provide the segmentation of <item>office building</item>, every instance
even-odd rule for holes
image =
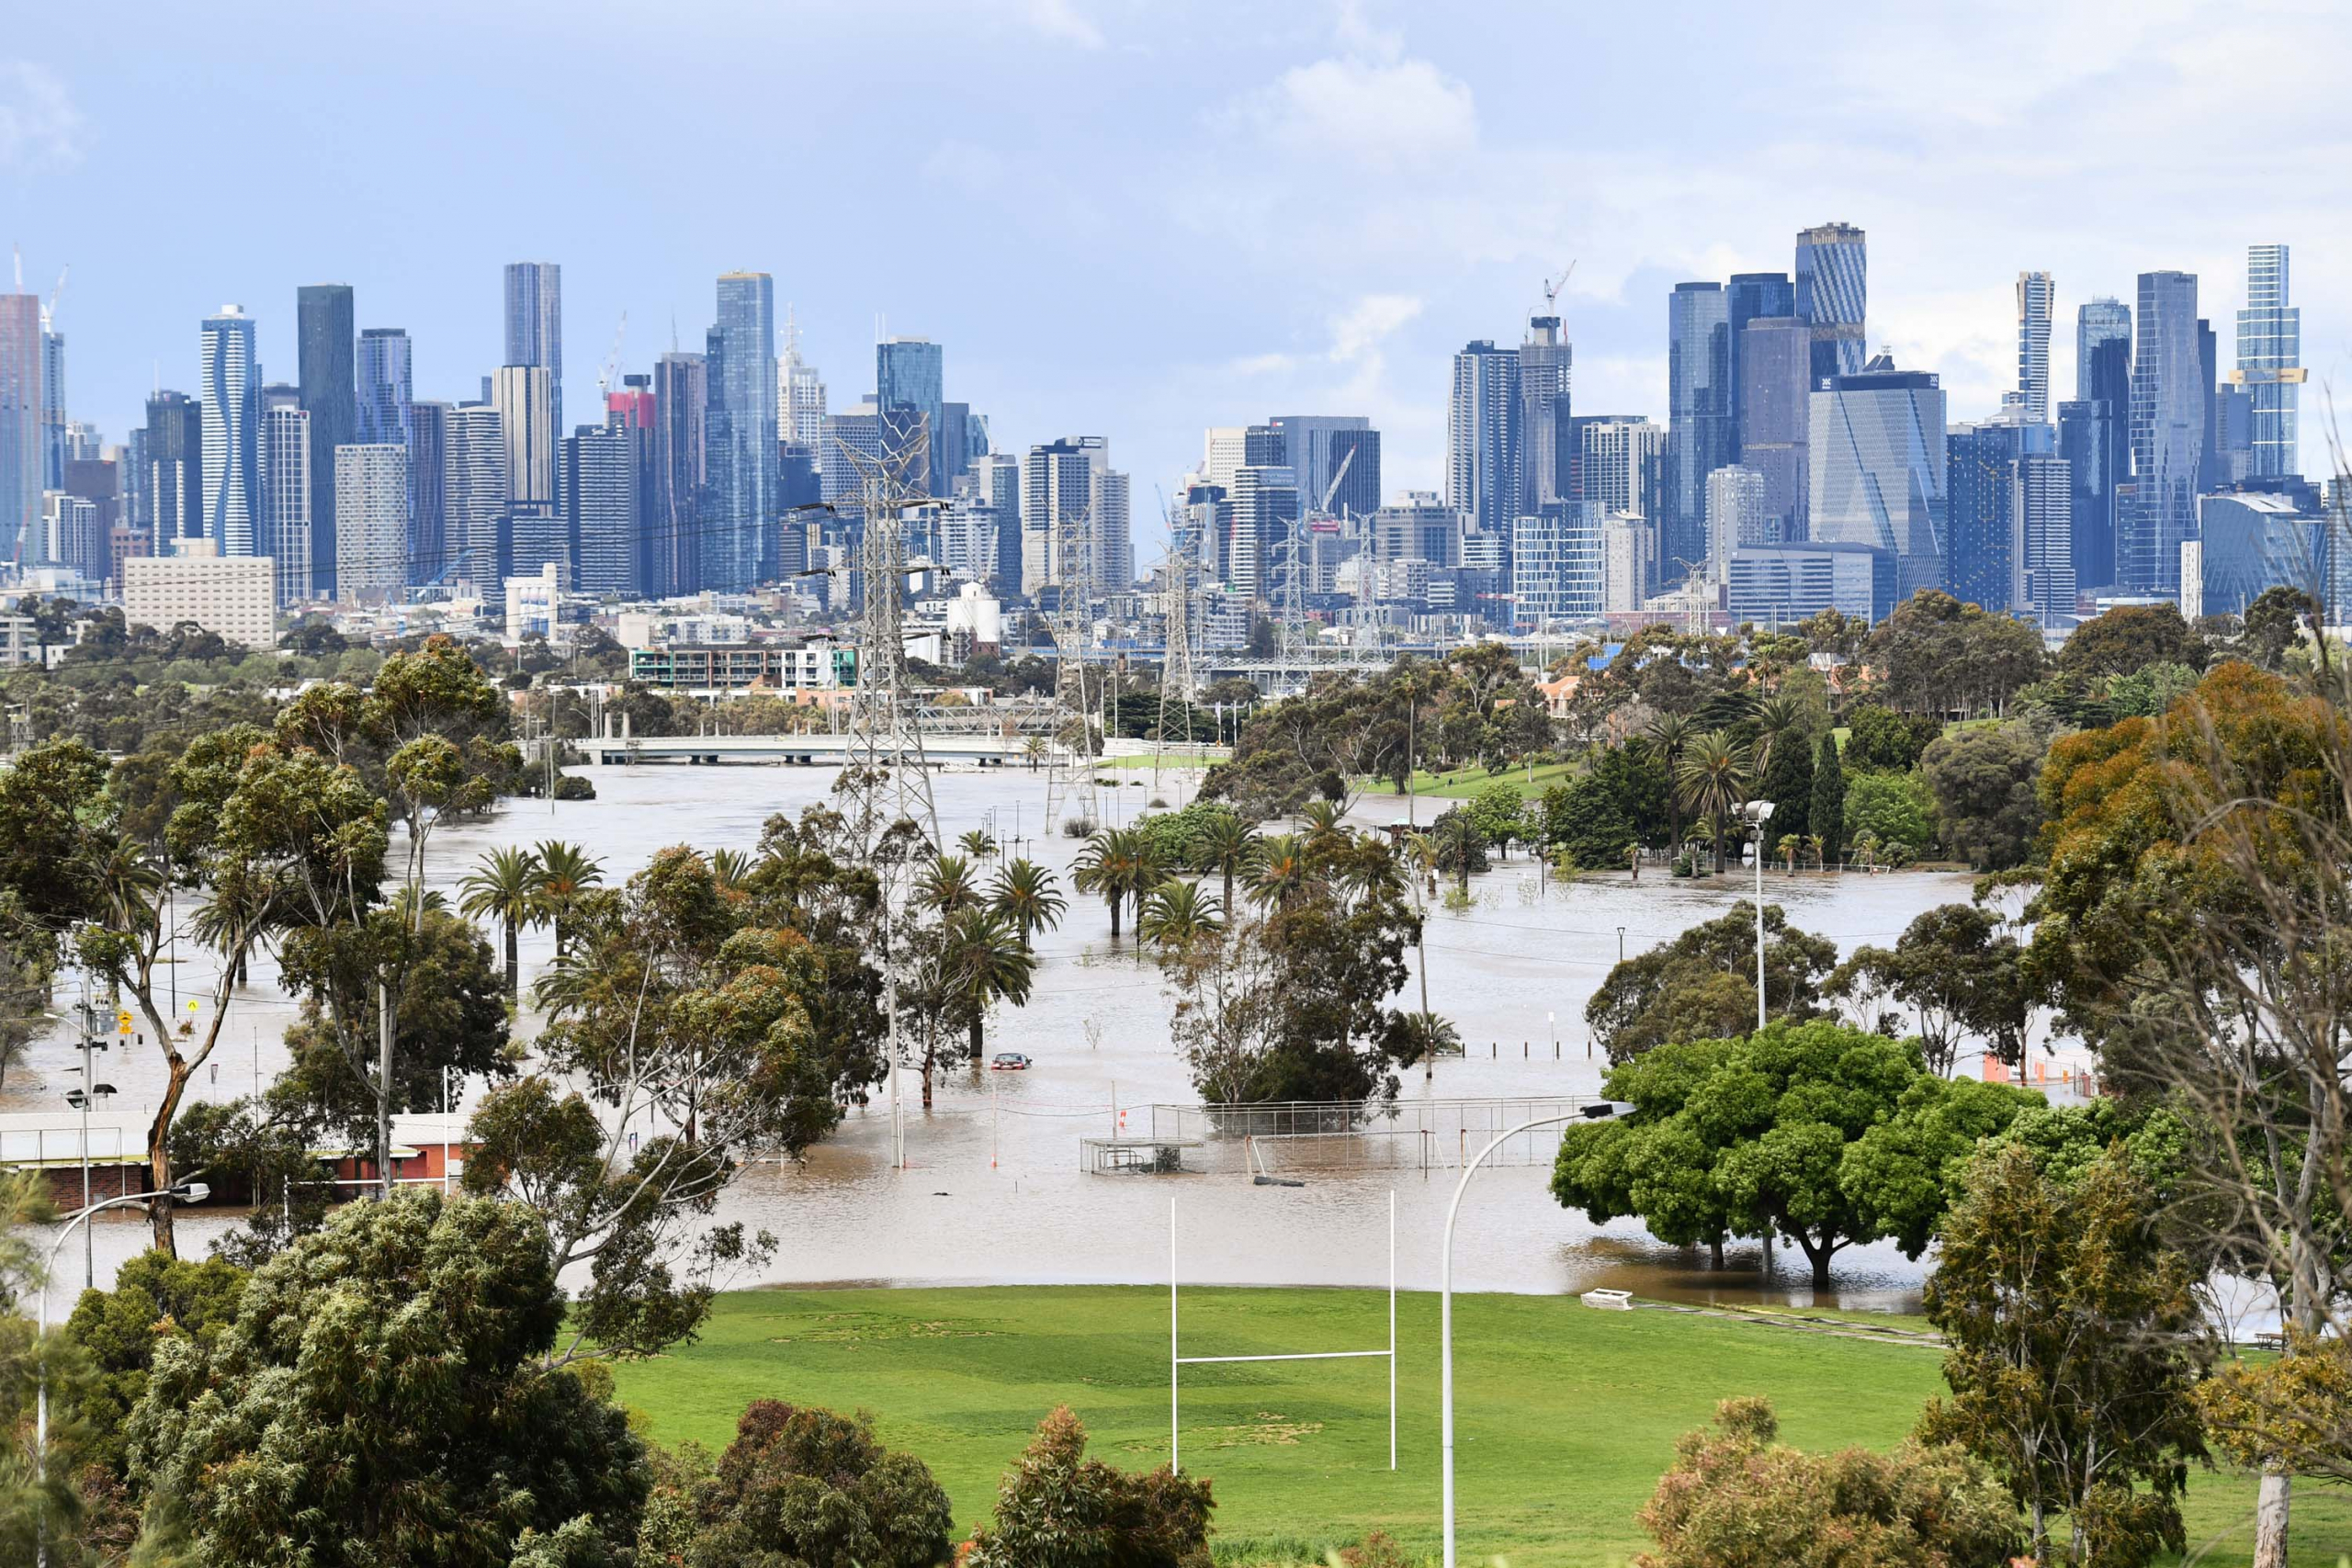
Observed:
[[[1281,463],[1295,468],[1301,494],[1311,514],[1337,517],[1362,517],[1379,508],[1381,490],[1380,434],[1363,416],[1293,416],[1272,417],[1266,428],[1280,444],[1279,451],[1258,456],[1260,464]],[[1230,469],[1220,482],[1230,484]]]
[[[1092,578],[1095,593],[1123,592],[1133,588],[1136,582],[1132,538],[1132,502],[1130,475],[1107,468],[1107,451],[1104,466],[1097,466],[1093,477]]]
[[[971,444],[977,434],[985,441],[985,421],[974,419],[967,403],[950,401],[943,404],[938,426],[933,434],[929,466],[932,486],[928,493],[952,497],[958,480],[966,476],[974,458],[985,450],[985,446],[976,451]]]
[[[2023,569],[2021,517],[2018,512],[2019,463],[2030,448],[2048,454],[2047,427],[2013,421],[1955,424],[1947,433],[1947,587],[1955,598],[1997,615],[2016,608]]]
[[[266,649],[275,646],[275,570],[267,558],[221,556],[206,549],[202,553],[132,558],[123,563],[122,592],[126,624],[166,632],[188,623],[244,649]]]
[[[1757,321],[1787,321],[1795,317],[1794,288],[1789,275],[1779,273],[1746,273],[1734,275],[1725,288],[1729,367],[1726,379],[1731,422],[1731,442],[1735,460],[1747,443],[1745,403],[1746,382],[1745,359],[1747,328]]]
[[[994,520],[994,556],[988,577],[1001,598],[1022,592],[1023,573],[1021,461],[1014,454],[990,452],[976,459],[970,476],[974,490]]]
[[[42,546],[39,564],[62,568],[93,585],[105,581],[110,566],[109,540],[100,523],[100,509],[95,502],[60,490],[44,491],[41,521]]]
[[[2199,497],[2197,503],[2203,614],[2241,615],[2266,590],[2284,585],[2306,592],[2324,604],[2328,597],[2324,541],[2327,531],[2323,518],[2301,506],[2293,495],[2278,491],[2241,491]]]
[[[2301,473],[2298,419],[2300,387],[2307,376],[2300,362],[2300,308],[2290,304],[2290,247],[2280,243],[2249,246],[2245,307],[2236,314],[2236,367],[2230,381],[2249,398],[2251,477],[2278,477]]]
[[[450,410],[443,421],[443,496],[444,564],[440,580],[454,597],[469,592],[494,599],[506,572],[509,526],[508,449],[500,412],[489,403],[465,403]]]
[[[769,551],[768,534],[775,522],[778,451],[773,280],[765,272],[723,274],[717,282],[716,321],[707,336],[706,493],[701,569],[704,588],[722,592],[748,592],[755,585]]]
[[[62,489],[67,451],[69,418],[66,411],[65,342],[63,334],[52,329],[46,310],[42,315],[40,336],[41,368],[40,417],[44,488],[51,490]]]
[[[2132,361],[2132,322],[2131,307],[2120,300],[2101,297],[2086,301],[2078,310],[2075,400],[2086,401],[2106,400],[2117,405],[2120,420],[2129,404]]]
[[[2011,509],[2017,520],[2018,576],[2012,600],[2017,610],[2049,628],[2071,623],[2076,612],[2078,592],[2073,555],[2072,477],[2066,458],[2048,452],[2028,452],[2017,464],[2017,494]]]
[[[2054,283],[2050,272],[2020,272],[2016,287],[2018,317],[2018,386],[2028,417],[2040,423],[2050,420],[2050,370],[2049,349],[2054,306]]]
[[[404,562],[409,488],[407,447],[392,444],[355,444],[340,447],[336,454],[338,536],[337,599],[345,604],[385,604],[401,599],[407,587]]]
[[[1708,477],[1704,503],[1707,575],[1715,583],[1725,582],[1730,554],[1740,546],[1782,542],[1777,525],[1767,507],[1765,478],[1760,471],[1735,462],[1717,468]]]
[[[1942,588],[1946,571],[1947,476],[1945,399],[1935,373],[1898,371],[1883,354],[1862,374],[1834,377],[1809,397],[1808,536],[1812,541],[1861,544],[1887,551],[1894,558],[1897,598],[1907,599],[1917,588]]]
[[[1606,574],[1601,512],[1595,504],[1555,502],[1514,521],[1510,553],[1510,621],[1514,630],[1528,634],[1560,626],[1599,620],[1604,610]]]
[[[632,597],[639,592],[637,570],[638,538],[637,451],[630,431],[622,425],[583,426],[563,441],[561,484],[568,545],[575,591],[584,595]]]
[[[904,470],[905,484],[917,493],[944,494],[954,474],[932,463],[933,457],[946,457],[944,436],[944,352],[940,344],[925,340],[901,337],[886,340],[876,346],[876,398],[885,454],[895,456],[922,439],[927,456]]]
[[[336,566],[334,454],[335,447],[358,441],[354,295],[347,284],[322,284],[298,288],[298,377],[301,406],[308,414],[311,465],[309,489],[312,517],[310,597],[333,598]],[[152,403],[149,427],[154,426]]]
[[[407,445],[413,393],[410,341],[404,328],[369,328],[360,333],[357,346],[357,433],[353,443],[364,445]]]
[[[1801,231],[1797,238],[1793,286],[1794,313],[1810,326],[1813,343],[1809,383],[1815,390],[1826,378],[1863,372],[1866,365],[1867,250],[1864,231],[1849,224],[1834,222]]]
[[[1673,470],[1670,506],[1661,532],[1661,566],[1670,580],[1684,570],[1679,562],[1703,560],[1707,554],[1705,511],[1708,475],[1736,457],[1730,417],[1728,306],[1722,285],[1711,282],[1679,283],[1668,299],[1669,462]]]
[[[2212,384],[2199,339],[2196,276],[2177,270],[2140,274],[2129,420],[2133,492],[2119,521],[2119,575],[2122,587],[2133,593],[2171,596],[2179,589],[2179,546],[2196,535],[2196,496],[2204,468]]]
[[[170,554],[173,540],[202,536],[202,411],[198,401],[178,391],[162,390],[151,395],[146,405],[146,422],[140,443],[142,477],[134,521],[156,544],[155,554]],[[317,527],[314,505],[314,539]]]
[[[1477,530],[1504,537],[1520,510],[1519,494],[1522,466],[1521,417],[1521,402],[1519,358],[1516,351],[1498,349],[1490,340],[1476,340],[1453,356],[1448,433],[1447,501],[1456,510],[1467,514]]]
[[[36,294],[0,294],[0,528],[15,558],[29,563],[37,560],[43,546],[40,523],[45,479],[41,419],[42,342],[40,302]]]
[[[563,429],[560,265],[557,263],[507,263],[503,272],[504,365],[543,367],[548,373],[550,431]]]
[[[1807,443],[1810,400],[1811,328],[1792,315],[1753,318],[1734,336],[1738,379],[1739,463],[1763,476],[1763,507],[1781,540],[1803,538],[1807,525],[1808,449]]]
[[[653,580],[652,546],[660,526],[660,478],[658,468],[659,409],[649,373],[624,374],[620,389],[606,390],[604,415],[605,423],[622,435],[630,447],[635,513],[628,530],[629,570],[640,596],[648,592]]]
[[[1830,609],[1871,624],[1884,619],[1894,606],[1897,572],[1894,558],[1886,552],[1862,544],[1818,541],[1743,546],[1731,555],[1724,600],[1727,615],[1736,624],[1753,623],[1769,626],[1792,625]]]
[[[447,483],[448,424],[453,409],[447,402],[427,400],[412,402],[409,409],[410,497],[408,544],[408,581],[411,588],[443,587],[451,575]]]
[[[820,372],[802,359],[797,323],[787,309],[785,352],[778,367],[779,415],[779,438],[802,444],[817,454],[827,412],[827,391]]]
[[[1091,524],[1094,464],[1091,450],[1108,446],[1102,437],[1075,437],[1034,446],[1027,454],[1020,483],[1023,547],[1022,592],[1035,601],[1049,588],[1059,590],[1087,570],[1093,554],[1085,545]]]
[[[222,556],[254,556],[261,502],[260,451],[261,371],[257,357],[254,320],[233,303],[203,322],[200,344],[203,534]]]
[[[842,523],[864,517],[864,490],[867,469],[860,467],[860,459],[877,464],[885,452],[880,417],[872,400],[863,400],[856,411],[828,415],[824,420],[818,455],[821,499],[835,505]]]
[[[1403,498],[1374,513],[1368,532],[1371,553],[1377,561],[1420,560],[1442,570],[1461,564],[1461,517],[1433,491],[1407,491]]]
[[[503,624],[506,641],[516,643],[532,638],[551,643],[558,639],[564,585],[560,568],[550,563],[533,572],[510,575],[503,584]]]
[[[498,412],[506,446],[505,470],[509,503],[514,509],[537,511],[551,516],[558,503],[558,440],[551,374],[544,366],[503,366],[492,373],[491,403]]]
[[[702,355],[669,352],[656,361],[653,386],[656,422],[653,457],[655,482],[651,531],[644,545],[646,592],[654,597],[678,596],[702,590],[700,529],[708,447],[707,428],[707,366]]]
[[[2070,565],[2079,590],[2103,590],[2113,586],[2117,452],[2122,442],[2113,405],[2103,401],[2069,400],[2060,403],[2056,455],[2067,463],[2071,489],[2069,505],[2072,545]]]
[[[274,604],[284,607],[312,597],[311,546],[314,522],[311,493],[311,415],[302,406],[299,387],[279,383],[265,387],[263,393],[263,491],[265,501],[264,553],[274,563]]]
[[[1571,436],[1572,351],[1555,314],[1532,315],[1519,352],[1521,404],[1520,419],[1522,466],[1519,502],[1523,516],[1572,499],[1575,466]]]

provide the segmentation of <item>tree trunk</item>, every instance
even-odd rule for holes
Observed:
[[[975,1070],[980,1066],[984,1045],[983,1028],[984,1014],[980,999],[976,998],[974,1001],[974,1010],[968,1025],[968,1040],[970,1058]]]
[[[1715,1232],[1710,1238],[1711,1265],[1713,1269],[1719,1271],[1724,1268],[1724,1235],[1720,1232]]]
[[[2265,1470],[2260,1478],[2256,1512],[2253,1568],[2287,1568],[2291,1475]]]
[[[504,947],[506,987],[510,1000],[519,1005],[519,963],[517,922],[511,918],[505,921],[504,935]]]
[[[174,1184],[167,1136],[193,1069],[175,1051],[167,1053],[167,1083],[150,1128],[148,1154],[151,1190],[160,1194],[167,1194]],[[177,1258],[172,1201],[167,1195],[153,1199],[151,1208],[154,1249],[174,1259]]]
[[[920,1077],[922,1108],[927,1111],[933,1108],[933,1077],[935,1059],[935,1048],[927,1041],[921,1061]]]
[[[1121,939],[1121,919],[1123,898],[1114,892],[1108,898],[1112,943],[1116,946]]]

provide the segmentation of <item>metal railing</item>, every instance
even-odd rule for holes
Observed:
[[[1566,1120],[1513,1136],[1488,1159],[1489,1165],[1549,1166],[1556,1156],[1562,1133],[1593,1098],[1574,1095],[1472,1099],[1148,1105],[1128,1109],[1120,1135],[1081,1139],[1081,1168],[1096,1173],[1190,1174],[1252,1174],[1255,1170],[1458,1169],[1492,1138],[1524,1122],[1555,1116]]]

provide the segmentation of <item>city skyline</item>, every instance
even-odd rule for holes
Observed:
[[[904,177],[949,211],[985,208],[1016,243],[1050,221],[1058,240],[946,264],[918,247],[801,243],[792,220],[699,200],[719,176],[683,150],[729,129],[722,93],[699,97],[679,135],[598,160],[555,142],[465,186],[483,115],[466,61],[420,115],[401,186],[281,226],[214,212],[175,191],[134,212],[108,199],[159,115],[187,111],[199,89],[166,69],[183,24],[92,28],[5,74],[12,130],[0,145],[29,289],[74,266],[60,310],[74,414],[120,441],[153,387],[193,388],[197,321],[234,299],[255,318],[264,375],[293,378],[297,288],[338,280],[355,287],[356,326],[408,330],[416,397],[464,401],[504,353],[504,266],[526,255],[564,266],[565,431],[594,416],[594,377],[628,310],[619,368],[641,373],[668,347],[698,348],[718,272],[765,269],[801,328],[803,356],[852,408],[876,339],[915,335],[947,346],[956,389],[1012,448],[1100,428],[1140,483],[1169,485],[1191,466],[1204,424],[1242,423],[1280,406],[1368,416],[1383,433],[1386,491],[1442,487],[1450,356],[1476,337],[1515,344],[1547,278],[1578,262],[1557,306],[1576,355],[1575,407],[1669,413],[1661,301],[1678,283],[1792,270],[1796,231],[1843,220],[1870,234],[1868,346],[1940,377],[1955,420],[1987,417],[2016,381],[2016,276],[2052,273],[2057,322],[2095,294],[2131,299],[2142,271],[2194,272],[2229,365],[2249,244],[2293,244],[2304,362],[2316,384],[2343,373],[2345,218],[2249,154],[2251,130],[2185,123],[2231,85],[2229,59],[2196,56],[2197,18],[2103,18],[2098,66],[2068,54],[2093,23],[2087,11],[2033,25],[1999,14],[1984,25],[2014,43],[2001,74],[1961,64],[1942,107],[1905,103],[1871,73],[1937,43],[1945,23],[1864,23],[1815,63],[1819,90],[1767,106],[1753,135],[1704,146],[1708,124],[1628,131],[1609,119],[1628,88],[1592,75],[1558,127],[1531,115],[1528,64],[1497,44],[1513,31],[1566,40],[1556,24],[1487,7],[1440,37],[1398,11],[1329,8],[1241,35],[1216,6],[1170,19],[1071,5],[992,8],[904,41],[910,107],[884,133]],[[731,36],[730,61],[786,25],[753,14],[707,13],[658,29],[625,17],[594,47],[566,45],[560,75],[622,93]],[[821,128],[801,154],[820,170],[850,136],[849,90],[824,64],[871,39],[872,22],[827,12],[791,18],[797,117]],[[339,49],[338,106],[361,114],[422,58],[423,43],[345,18],[315,36],[268,35],[280,57]],[[1174,116],[1168,145],[1072,132],[1159,103],[1168,65],[1216,46],[1230,52],[1214,92]],[[1757,109],[1757,64],[1692,45],[1688,86]],[[978,47],[1011,87],[1056,85],[1066,108],[1013,107],[953,80]],[[1314,166],[1330,174],[1283,197],[1290,222],[1264,222],[1274,187],[1208,177],[1241,154],[1261,157],[1270,182]],[[2101,175],[2162,154],[2187,146],[2170,201],[2150,203]],[[1668,45],[1635,18],[1589,18],[1578,30],[1633,62]],[[269,103],[231,93],[220,109],[239,123],[320,89],[277,71]],[[851,235],[884,208],[846,174],[827,203]],[[2293,29],[2283,70],[2324,73],[2340,40]],[[1141,353],[1096,355],[1080,344],[1133,332],[1139,307],[1151,325]],[[1876,115],[1885,130],[1861,157],[1831,157],[1837,137]],[[2050,149],[2021,164],[1973,145],[2025,133]],[[984,193],[1041,179],[1043,219]],[[2073,385],[2072,334],[2053,333],[2050,381]],[[2324,421],[2307,399],[2301,468],[2312,472]],[[1984,225],[1957,197],[1970,179],[2006,220]],[[2112,77],[2143,60],[2129,127]],[[166,262],[146,239],[159,217],[186,238]],[[1134,176],[1113,188],[1089,173],[1124,157]],[[1781,160],[1770,181],[1735,178],[1770,152]],[[96,41],[122,55],[119,73],[101,72]],[[2286,24],[2236,17],[2234,36]]]

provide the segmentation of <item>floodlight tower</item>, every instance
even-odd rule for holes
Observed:
[[[864,578],[865,604],[844,772],[839,786],[844,812],[862,851],[871,854],[881,836],[901,821],[911,823],[933,846],[939,842],[939,828],[904,650],[904,598],[907,573],[931,565],[928,559],[910,564],[905,537],[905,513],[938,502],[909,482],[910,474],[924,471],[929,435],[927,417],[918,414],[909,431],[887,412],[880,417],[892,426],[879,456],[840,446],[859,475],[865,517],[859,558]]]

